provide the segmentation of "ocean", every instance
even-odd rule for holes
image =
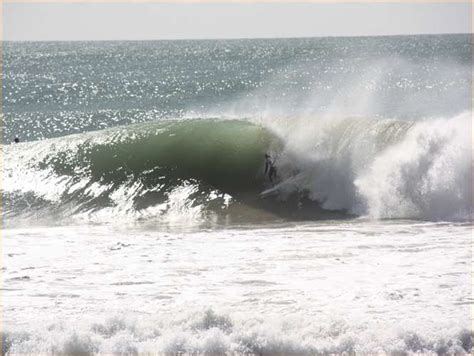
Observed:
[[[3,250],[3,354],[201,354],[292,355],[385,353],[390,355],[429,354],[469,354],[472,350],[472,158],[472,70],[471,35],[458,35],[225,40],[73,42],[3,42]],[[271,156],[278,175],[272,184],[265,173],[265,153]]]

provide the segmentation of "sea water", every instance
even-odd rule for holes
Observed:
[[[471,46],[469,34],[426,36],[203,41],[4,43],[3,120],[3,351],[13,353],[204,353],[211,354],[242,353],[264,355],[335,353],[468,353],[472,349],[471,316],[471,237],[472,205]],[[272,156],[279,177],[272,195],[263,197],[259,193],[272,186],[263,172],[265,152]],[[20,144],[10,144],[14,137],[20,137]]]

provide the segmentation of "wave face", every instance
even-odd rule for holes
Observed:
[[[93,218],[115,219],[114,215],[125,215],[134,219],[156,216],[166,213],[171,220],[183,213],[185,219],[201,216],[205,207],[216,212],[226,208],[231,200],[249,195],[255,198],[262,187],[261,165],[265,150],[278,142],[277,138],[262,127],[241,121],[204,120],[170,121],[130,126],[36,142],[9,146],[5,147],[5,190],[7,194],[6,215],[42,214],[51,215],[52,209],[64,216],[78,215]]]

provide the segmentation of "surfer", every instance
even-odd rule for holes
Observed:
[[[15,137],[14,140],[15,143],[19,143],[20,141],[21,140],[17,137]]]
[[[273,183],[273,179],[276,178],[277,172],[276,168],[272,159],[270,155],[266,154],[265,155],[265,166],[264,175],[267,175],[268,172],[268,177],[270,182]]]

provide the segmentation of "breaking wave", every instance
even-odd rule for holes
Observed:
[[[363,118],[255,118],[237,120],[221,119],[168,120],[151,123],[133,125],[33,142],[4,146],[4,210],[7,217],[24,218],[58,217],[110,222],[120,217],[134,221],[156,219],[172,223],[195,223],[227,221],[258,221],[271,218],[304,219],[357,216],[438,220],[465,220],[471,218],[472,187],[471,166],[472,160],[470,115],[466,113],[452,118],[423,121],[409,121]],[[267,151],[274,157],[278,173],[278,182],[269,196],[261,197],[260,192],[270,187],[263,174],[263,156]]]
[[[321,202],[321,206],[326,209],[344,210],[355,215],[367,215],[374,218],[398,218],[436,220],[459,220],[470,219],[472,203],[472,151],[471,144],[472,130],[470,113],[465,113],[452,118],[416,121],[378,120],[356,118],[352,119],[325,119],[317,121],[301,120],[297,124],[272,120],[272,128],[286,144],[280,155],[280,171],[284,177],[279,190],[287,194],[296,191],[303,191],[311,200]]]

